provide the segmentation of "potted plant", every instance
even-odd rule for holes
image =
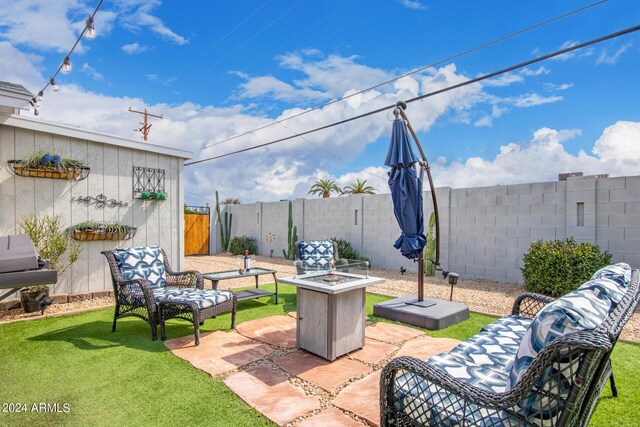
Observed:
[[[126,240],[131,238],[135,235],[136,227],[128,226],[116,221],[112,222],[94,221],[85,221],[68,228],[67,230],[69,234],[73,239],[83,241],[110,240]]]
[[[50,261],[50,268],[58,271],[58,275],[62,274],[67,268],[77,260],[82,249],[78,243],[73,241],[64,231],[62,217],[47,215],[39,217],[33,215],[22,218],[19,224],[20,232],[27,234],[34,244],[39,256]],[[20,296],[25,312],[33,312],[40,309],[39,299],[49,297],[49,287],[45,285],[28,287],[20,291]]]
[[[167,194],[168,193],[160,191],[158,192],[153,193],[153,198],[156,200],[166,200]]]
[[[21,160],[15,160],[9,161],[9,164],[17,175],[29,177],[34,177],[73,180],[87,178],[90,169],[80,161],[61,157],[60,155],[43,150],[39,150]]]

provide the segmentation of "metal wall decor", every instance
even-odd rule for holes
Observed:
[[[114,199],[109,199],[102,193],[95,197],[91,196],[81,197],[76,197],[72,198],[72,201],[80,203],[84,203],[86,206],[95,205],[95,207],[102,210],[105,206],[111,208],[120,207],[124,207],[129,206],[127,202],[118,201]]]
[[[165,188],[165,169],[158,169],[145,167],[133,166],[133,190],[134,198],[146,199],[165,200],[167,195]]]

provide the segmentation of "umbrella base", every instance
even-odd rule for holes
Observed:
[[[469,309],[466,305],[459,303],[436,299],[425,299],[420,303],[415,296],[405,296],[380,303],[374,305],[374,309],[373,314],[376,316],[420,327],[431,330],[436,330],[443,329],[461,322],[469,318]]]

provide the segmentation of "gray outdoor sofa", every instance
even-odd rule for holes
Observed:
[[[556,300],[537,294],[523,294],[516,299],[512,313],[483,328],[480,333],[461,343],[447,354],[438,354],[425,361],[410,357],[402,357],[392,360],[383,370],[381,378],[381,426],[416,425],[443,426],[580,426],[587,425],[604,385],[610,378],[613,395],[617,395],[609,356],[623,328],[639,302],[640,271],[621,263],[600,270],[587,282],[574,291]]]

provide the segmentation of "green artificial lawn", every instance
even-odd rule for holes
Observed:
[[[140,319],[119,319],[117,333],[111,333],[113,308],[71,316],[0,325],[0,426],[65,425],[81,426],[120,425],[135,426],[162,425],[257,426],[273,424],[246,404],[226,387],[221,380],[194,368],[187,362],[175,356],[159,341],[150,341],[150,327]],[[640,352],[639,346],[621,342],[617,344],[612,359],[620,396],[613,399],[607,386],[591,422],[592,426],[635,426],[640,416],[640,382],[636,374]],[[295,311],[295,287],[280,285],[280,304],[274,305],[272,297],[238,303],[237,322]],[[479,329],[493,320],[490,316],[471,314],[470,320],[440,331],[426,331],[431,336],[465,339],[477,333]],[[175,320],[168,323],[167,334],[170,338],[193,334],[193,329],[188,323]],[[230,314],[209,319],[201,329],[203,333],[218,329],[229,330]],[[373,305],[389,298],[368,293],[366,310],[372,321],[381,321],[372,315]],[[50,404],[48,412],[33,411],[33,404]],[[16,409],[15,404],[26,404],[27,412],[5,412]],[[69,412],[64,412],[64,404],[68,404]]]

